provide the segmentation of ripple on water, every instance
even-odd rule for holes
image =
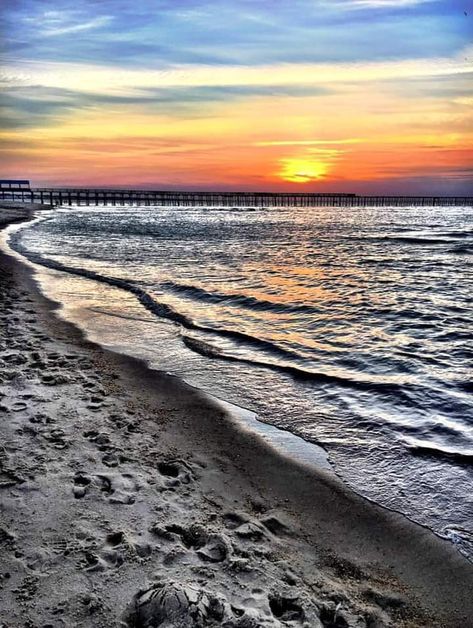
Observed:
[[[473,410],[471,305],[473,281],[469,256],[473,248],[473,217],[466,208],[375,208],[346,212],[330,207],[303,211],[275,208],[253,211],[214,210],[209,208],[74,208],[55,213],[52,218],[20,231],[14,245],[39,264],[69,271],[47,283],[59,300],[70,303],[67,312],[105,344],[148,358],[152,363],[241,406],[255,410],[262,420],[325,446],[337,471],[357,490],[449,536],[468,553],[473,509],[470,501]],[[126,290],[128,298],[117,298],[117,291]],[[102,287],[88,289],[92,280]]]

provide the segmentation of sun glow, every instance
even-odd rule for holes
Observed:
[[[319,180],[324,178],[327,172],[327,164],[322,162],[305,158],[285,158],[280,160],[282,167],[279,173],[281,179],[295,183],[308,183],[314,180]]]

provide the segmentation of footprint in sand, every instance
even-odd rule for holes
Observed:
[[[69,441],[65,437],[65,432],[61,429],[58,428],[50,430],[45,430],[41,432],[41,436],[52,445],[55,449],[64,449],[69,447]]]
[[[115,467],[119,466],[119,464],[125,460],[121,455],[117,453],[112,451],[113,452],[106,452],[102,458],[102,462],[105,466],[110,467]]]
[[[140,489],[139,483],[135,481],[134,477],[130,474],[99,474],[92,476],[81,472],[77,472],[74,477],[73,495],[77,500],[84,497],[90,493],[95,492],[97,496],[101,494],[106,495],[110,503],[117,504],[130,505],[134,503],[136,499],[135,495]]]
[[[0,526],[0,547],[13,551],[15,547],[16,542],[16,538],[14,534],[7,529]]]
[[[18,401],[11,404],[10,409],[11,411],[16,412],[20,412],[25,410],[28,408],[28,404],[22,401]]]
[[[155,534],[160,535],[168,539],[179,539],[186,548],[190,550],[194,550],[197,555],[202,561],[215,563],[225,561],[231,554],[231,546],[228,540],[222,535],[214,533],[208,533],[205,528],[197,524],[192,525],[189,527],[184,527],[177,524],[172,524],[167,526],[163,530],[159,527],[150,529]]]
[[[268,537],[268,531],[275,537],[290,536],[292,533],[288,525],[282,522],[279,517],[272,514],[265,516],[258,521],[254,520],[248,515],[242,513],[228,512],[223,515],[223,522],[226,528],[234,531],[236,535],[243,539],[254,541],[260,541]]]
[[[151,555],[153,549],[151,545],[133,536],[126,533],[122,530],[118,530],[107,533],[104,540],[98,539],[87,539],[86,547],[83,548],[83,560],[80,566],[88,571],[100,571],[106,569],[114,569],[119,568],[126,560],[141,561]]]
[[[274,515],[268,515],[261,519],[260,518],[260,523],[276,537],[287,536],[293,535],[291,530],[290,530],[289,526],[284,523],[280,518]]]
[[[90,490],[95,489],[100,492],[109,495],[113,494],[114,490],[112,487],[112,483],[111,479],[103,475],[89,476],[83,473],[79,472],[74,475],[74,482],[73,493],[76,499],[84,497]]]
[[[43,413],[38,413],[29,418],[29,422],[35,424],[52,424],[56,422],[55,419],[54,419],[47,415]]]
[[[21,477],[19,468],[10,469],[10,460],[9,455],[7,451],[4,447],[0,445],[0,489],[8,488],[25,482],[25,478]]]
[[[126,625],[135,628],[177,626],[190,628],[198,625],[202,628],[221,625],[227,628],[253,628],[293,626],[308,628],[339,628],[338,624],[329,625],[321,622],[316,605],[307,600],[301,601],[298,595],[285,595],[273,594],[254,597],[250,596],[244,600],[244,605],[232,605],[223,594],[205,590],[196,586],[173,582],[157,583],[148,589],[137,593],[125,616]]]
[[[89,411],[94,412],[98,412],[100,411],[104,408],[104,404],[102,403],[94,403],[90,402],[92,403],[88,403],[86,407]]]
[[[95,430],[87,430],[83,432],[83,434],[84,438],[88,439],[90,441],[94,442],[97,437],[101,433]]]
[[[74,481],[73,492],[75,498],[79,499],[85,496],[87,492],[87,488],[91,483],[91,478],[81,473],[77,473],[74,477]]]
[[[228,512],[223,515],[223,520],[225,527],[232,530],[237,528],[243,524],[248,522],[251,519],[247,515],[233,512]]]
[[[105,451],[114,447],[111,443],[110,435],[104,432],[100,432],[93,429],[83,431],[83,436],[91,442],[95,443],[100,450]]]
[[[70,383],[72,381],[70,377],[66,375],[62,374],[58,372],[56,373],[47,373],[41,377],[41,382],[46,385],[51,386],[56,386]]]
[[[108,549],[104,549],[99,553],[88,550],[83,551],[84,560],[80,564],[81,567],[88,571],[102,571],[107,569],[118,568],[124,563],[124,556],[119,550],[112,548]]]
[[[92,429],[93,430],[87,430],[83,432],[83,436],[92,443],[96,444],[99,451],[105,452],[101,459],[103,464],[108,467],[116,467],[128,460],[127,456],[124,455],[123,450],[113,445],[109,435]]]
[[[324,605],[320,610],[320,620],[322,628],[348,628],[351,626],[356,626],[355,620],[350,622],[345,619],[343,611],[338,607],[340,606],[333,603],[332,605]],[[385,624],[377,622],[373,625],[381,627],[386,625]]]
[[[208,595],[205,591],[192,587],[171,582],[157,585],[147,590],[138,592],[125,619],[128,626],[138,628],[144,628],[148,626],[181,626],[185,627],[217,625],[216,622],[221,623],[227,613],[224,600]]]
[[[168,461],[164,461],[157,463],[158,470],[163,479],[163,488],[166,490],[172,490],[182,484],[188,484],[195,480],[195,476],[192,465],[182,460],[170,460]]]
[[[296,622],[301,623],[304,619],[305,616],[304,611],[299,601],[298,596],[290,597],[277,594],[269,596],[269,606],[272,613],[278,620],[291,623]]]
[[[234,530],[235,534],[241,539],[248,541],[255,542],[260,542],[268,538],[267,530],[259,523],[250,521],[241,525]]]

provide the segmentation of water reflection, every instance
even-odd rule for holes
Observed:
[[[451,525],[467,529],[473,519],[470,497],[471,471],[464,463],[472,449],[471,348],[472,337],[470,314],[473,274],[468,256],[451,252],[460,243],[465,251],[473,240],[471,211],[460,208],[373,209],[348,212],[326,208],[302,212],[280,209],[251,212],[212,211],[208,209],[80,209],[58,213],[53,220],[24,231],[20,243],[29,253],[40,254],[42,263],[62,264],[80,274],[85,268],[100,277],[119,279],[128,290],[126,299],[110,295],[115,289],[103,284],[100,290],[77,286],[86,280],[57,278],[53,289],[78,321],[104,342],[146,357],[153,363],[238,404],[256,410],[263,419],[314,442],[324,443],[338,471],[360,491],[441,531]]]

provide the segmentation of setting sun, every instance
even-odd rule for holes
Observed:
[[[323,179],[327,171],[327,165],[319,161],[302,158],[287,158],[279,160],[283,167],[282,168],[278,175],[284,180],[296,183],[308,183],[314,180]]]

